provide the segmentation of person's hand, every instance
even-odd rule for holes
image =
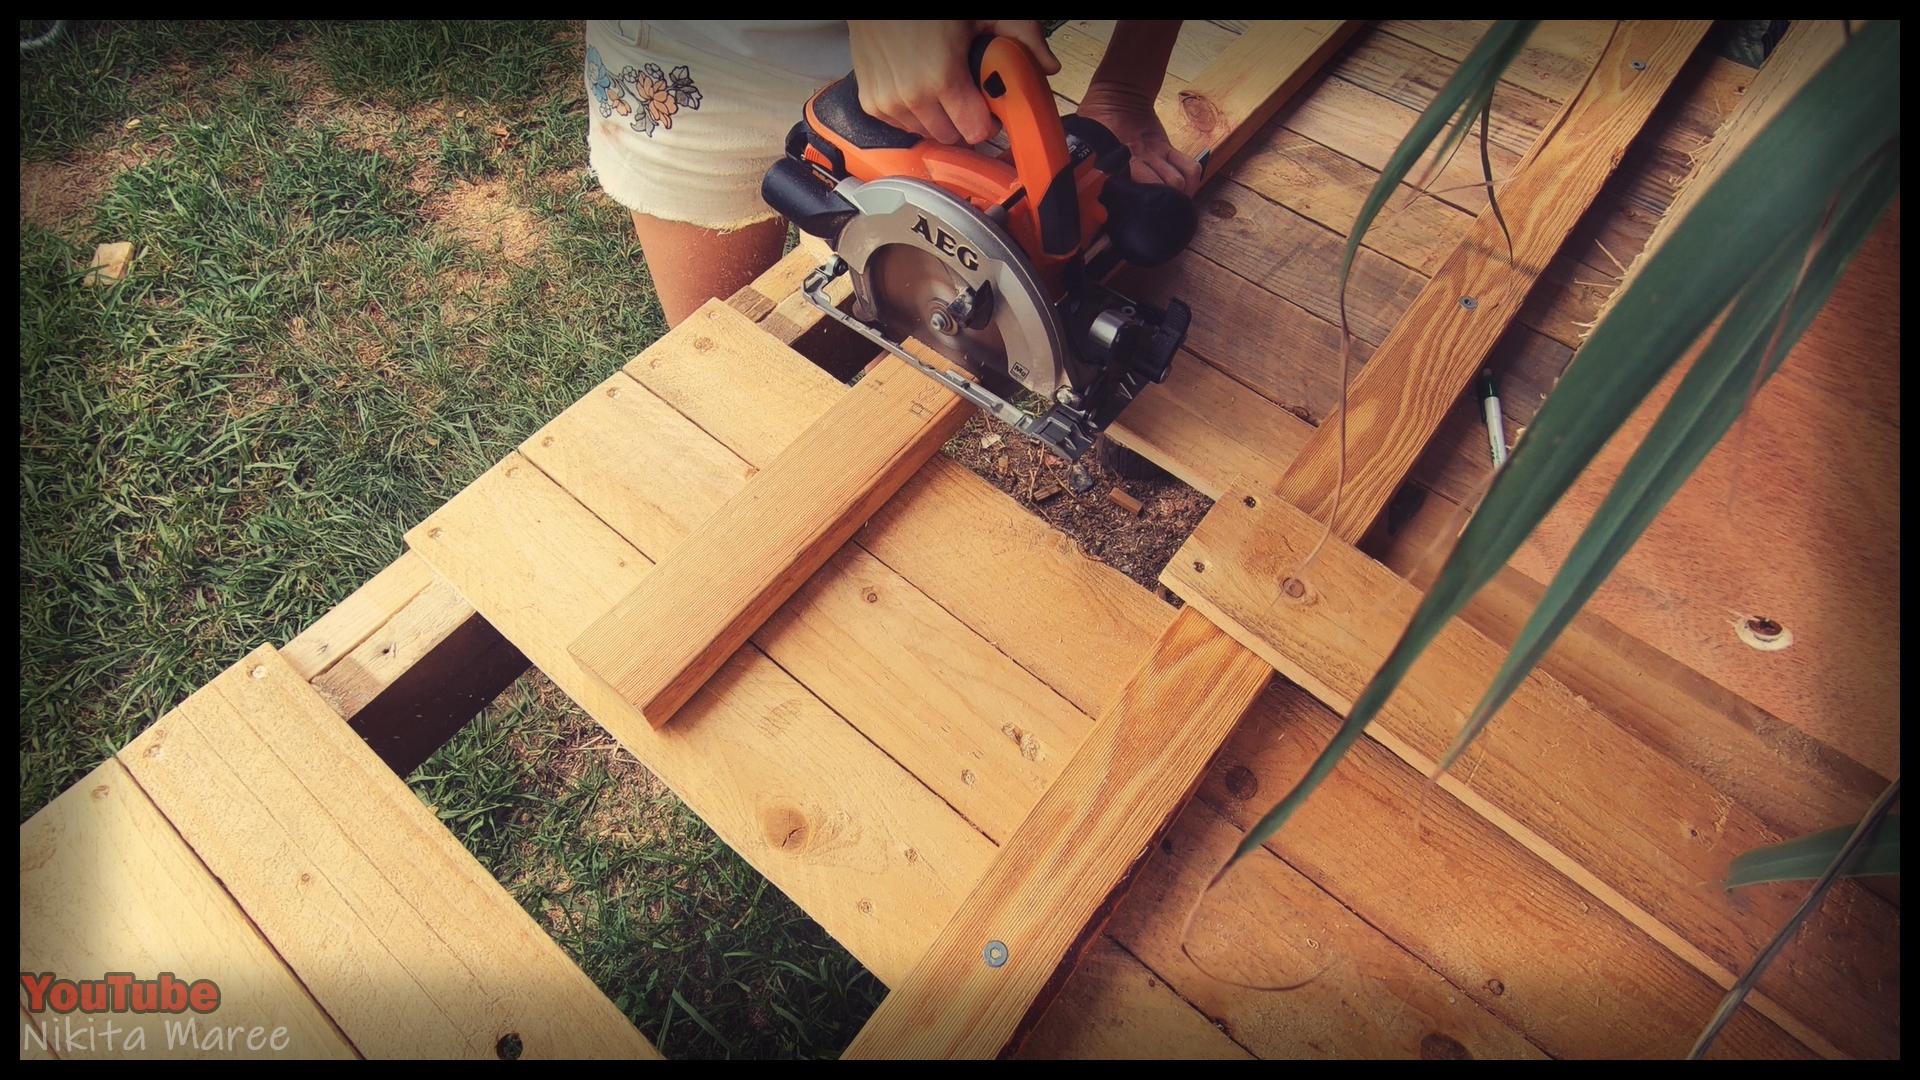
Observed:
[[[1077,113],[1104,124],[1132,153],[1131,176],[1137,182],[1164,184],[1191,195],[1198,190],[1204,170],[1197,161],[1172,146],[1162,123],[1155,112],[1153,100],[1136,88],[1112,83],[1094,82],[1082,99]]]
[[[943,20],[935,21],[849,21],[853,64],[862,108],[871,115],[904,130],[947,144],[986,142],[999,127],[969,70],[968,51],[975,37],[986,32],[1017,39],[1031,51],[1042,74],[1056,74],[1061,67],[1047,46],[1039,23],[1031,20]]]

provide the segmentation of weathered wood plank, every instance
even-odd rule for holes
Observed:
[[[850,1058],[998,1057],[1030,1024],[1035,1001],[1097,928],[1088,926],[1197,783],[1207,763],[1271,675],[1267,665],[1198,615],[1187,610],[1178,616],[1073,758],[1018,828],[907,980],[893,988],[845,1053]]]
[[[370,1056],[498,1057],[509,1035],[528,1057],[653,1057],[653,1048],[487,872],[271,647],[263,647],[208,684],[122,750],[117,757],[360,1051]]]
[[[1512,263],[1491,256],[1505,247],[1499,223],[1487,212],[1450,256],[1355,379],[1346,409],[1347,472],[1340,478],[1340,424],[1319,427],[1279,494],[1312,513],[1328,513],[1338,488],[1340,505],[1334,531],[1357,537],[1383,507],[1451,405],[1515,315],[1534,280],[1556,252],[1704,34],[1707,24],[1628,22],[1600,61],[1587,92],[1573,102],[1553,138],[1533,151],[1525,166],[1507,185],[1503,208],[1513,241]]]
[[[173,1014],[61,1015],[50,1010],[30,1014],[22,994],[22,1056],[40,1052],[64,1058],[354,1057],[356,1051],[222,886],[117,760],[111,758],[59,796],[20,828],[20,971],[68,979],[100,979],[110,972],[126,972],[146,980],[168,971],[183,981],[212,980],[220,989],[220,1009],[213,1017]],[[237,1027],[246,1031],[238,1042],[206,1041],[211,1033]],[[197,1038],[183,1042],[169,1039],[169,1032],[191,1026]],[[109,1019],[119,1032],[109,1038],[104,1028]]]
[[[1719,884],[1734,854],[1779,839],[1752,812],[1711,788],[1702,778],[1643,745],[1543,672],[1536,672],[1514,696],[1455,776],[1442,777],[1441,785],[1702,971],[1725,982],[1766,940],[1799,898],[1794,887],[1760,887],[1729,895]],[[1282,499],[1229,494],[1203,522],[1165,574],[1168,585],[1250,645],[1285,675],[1343,714],[1393,645],[1419,600],[1417,590],[1346,544],[1328,542],[1303,580],[1291,577],[1322,531],[1312,518]],[[1798,962],[1770,972],[1754,1005],[1809,1046],[1837,1045],[1847,1053],[1883,1055],[1896,1049],[1897,1030],[1881,988],[1897,982],[1897,960],[1869,943],[1897,937],[1897,916],[1883,902],[1850,885],[1855,902],[1826,905],[1792,953]],[[1498,667],[1504,651],[1470,627],[1456,623],[1440,633],[1368,732],[1418,769],[1429,771]]]
[[[1515,841],[1369,739],[1360,741],[1290,825],[1266,844],[1293,867],[1337,896],[1354,898],[1354,908],[1393,940],[1427,961],[1451,983],[1556,1057],[1597,1058],[1680,1057],[1718,1004],[1722,989]],[[1340,720],[1304,690],[1276,680],[1229,742],[1203,786],[1200,797],[1243,830],[1300,775],[1337,727]],[[1811,1052],[1749,1008],[1743,1008],[1715,1048],[1720,1057],[1808,1057]]]

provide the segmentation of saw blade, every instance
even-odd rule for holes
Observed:
[[[1071,384],[1066,332],[1044,286],[1018,244],[995,222],[963,200],[931,184],[898,176],[863,183],[844,179],[835,190],[860,211],[843,228],[834,248],[854,276],[855,312],[898,341],[911,336],[984,378],[1009,378],[1049,402]],[[970,290],[977,304],[973,316],[956,325],[935,315],[953,316],[952,303]],[[935,328],[946,321],[947,332]]]
[[[978,327],[948,325],[950,332],[936,328],[935,314],[946,312],[948,305],[972,286],[951,268],[947,260],[926,250],[902,244],[889,244],[875,250],[868,263],[866,282],[878,323],[897,339],[914,338],[977,374],[1007,372],[1007,358],[1004,340],[991,313]]]

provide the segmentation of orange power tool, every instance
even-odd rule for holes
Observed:
[[[803,289],[827,313],[1019,430],[1075,460],[1148,383],[1164,381],[1189,325],[1190,310],[1177,299],[1160,308],[1129,300],[1101,283],[1121,262],[1157,266],[1185,248],[1196,226],[1192,200],[1173,188],[1135,183],[1128,175],[1130,152],[1100,123],[1080,116],[1059,117],[1048,85],[1027,49],[1014,39],[985,35],[974,42],[968,59],[973,76],[1009,139],[1009,157],[924,139],[865,113],[852,74],[813,95],[761,189],[769,205],[832,246],[836,257],[809,275]],[[902,346],[910,336],[937,350],[973,376],[925,364]],[[852,276],[851,311],[841,312],[827,296],[828,284],[843,273]],[[1028,412],[1008,400],[1018,386],[1038,396],[1046,413]]]

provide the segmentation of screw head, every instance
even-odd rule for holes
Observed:
[[[1459,302],[1462,308],[1468,310],[1473,310],[1477,308],[1477,298],[1470,296],[1463,296]]]
[[[1632,60],[1629,65],[1636,71],[1642,71],[1646,70],[1647,66],[1646,62],[1642,60]]]
[[[983,958],[988,967],[998,968],[1004,965],[1009,957],[1009,950],[1003,942],[996,940],[990,940],[983,949]]]
[[[950,315],[943,310],[934,312],[931,317],[930,324],[933,329],[942,334],[951,335],[954,331],[954,322]]]

